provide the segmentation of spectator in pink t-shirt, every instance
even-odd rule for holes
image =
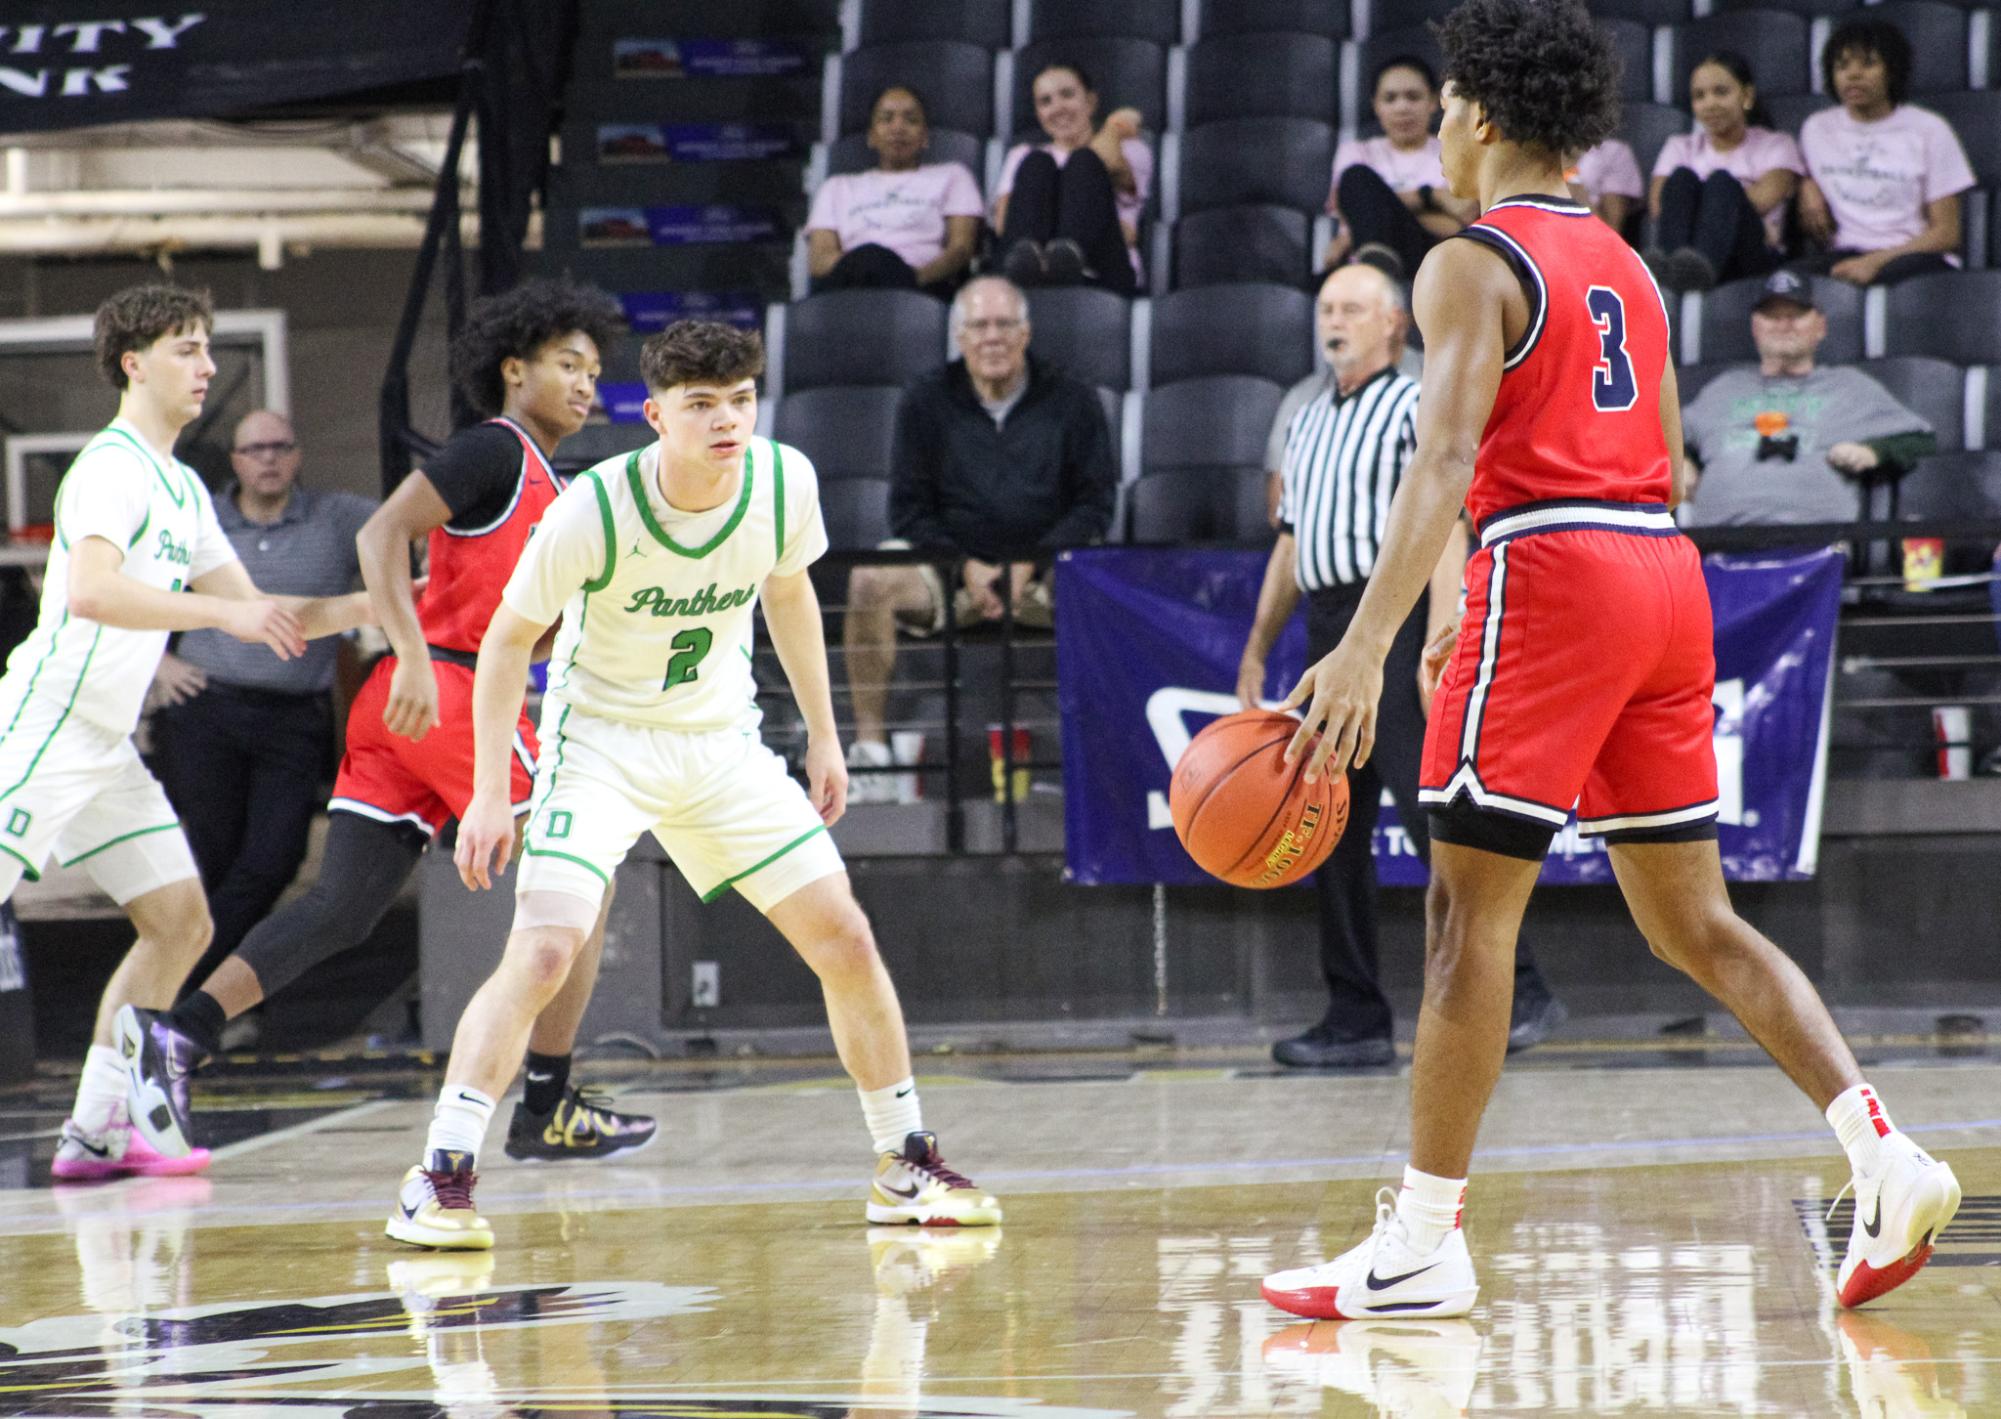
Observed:
[[[1372,110],[1384,131],[1381,137],[1345,140],[1337,146],[1327,209],[1337,224],[1322,263],[1328,270],[1351,258],[1369,261],[1397,278],[1413,275],[1429,249],[1477,216],[1477,201],[1452,197],[1440,167],[1440,142],[1431,132],[1431,123],[1439,108],[1437,81],[1429,65],[1421,58],[1401,54],[1380,63],[1372,80]]]
[[[924,101],[911,87],[897,85],[883,89],[872,106],[867,142],[879,162],[871,171],[828,177],[817,192],[806,225],[808,265],[814,291],[851,287],[921,288],[948,300],[972,257],[984,206],[973,176],[960,162],[925,164],[920,161],[929,141]]]
[[[1655,242],[1644,254],[1661,285],[1676,290],[1708,290],[1720,281],[1765,274],[1783,263],[1784,219],[1805,167],[1792,136],[1773,130],[1759,102],[1753,70],[1743,55],[1716,50],[1699,61],[1690,75],[1690,98],[1697,125],[1691,133],[1668,138],[1653,168],[1648,204],[1656,224]]]
[[[1040,145],[1018,144],[1006,154],[997,186],[992,223],[1000,235],[1003,269],[1018,285],[1094,283],[1128,296],[1138,289],[1140,269],[1137,251],[1140,221],[1153,175],[1153,154],[1139,136],[1142,119],[1137,109],[1120,108],[1094,128],[1099,98],[1086,71],[1073,63],[1054,63],[1039,70],[1030,87],[1037,120],[1050,141]]]
[[[1567,168],[1565,176],[1574,196],[1589,206],[1597,217],[1616,232],[1626,235],[1626,225],[1645,192],[1635,153],[1627,143],[1616,138],[1608,138],[1578,156]]]
[[[1826,272],[1857,285],[1884,284],[1956,266],[1961,237],[1960,195],[1977,182],[1955,133],[1940,115],[1906,103],[1912,56],[1909,41],[1893,23],[1872,17],[1848,19],[1836,27],[1821,56],[1827,89],[1838,96],[1841,105],[1812,115],[1802,126],[1800,143],[1808,176],[1800,191],[1800,218],[1807,233],[1829,249],[1798,264],[1802,269]]]

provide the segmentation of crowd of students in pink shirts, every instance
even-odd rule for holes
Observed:
[[[1632,147],[1616,138],[1571,157],[1573,195],[1636,242],[1665,288],[1693,291],[1789,265],[1866,286],[1956,267],[1961,239],[1960,198],[1976,181],[1958,137],[1942,117],[1908,100],[1912,55],[1908,39],[1890,21],[1859,15],[1836,25],[1820,57],[1826,91],[1836,102],[1805,120],[1797,137],[1774,129],[1760,104],[1754,66],[1743,56],[1721,50],[1700,56],[1689,77],[1690,130],[1667,139],[1645,180]],[[1137,111],[1124,107],[1104,116],[1088,73],[1058,62],[1037,73],[1030,90],[1045,142],[1016,144],[1006,154],[991,204],[964,163],[925,163],[928,138],[923,99],[913,86],[890,87],[876,97],[867,142],[879,161],[871,171],[828,178],[817,193],[807,222],[809,263],[815,290],[846,285],[906,286],[949,297],[974,263],[983,222],[994,234],[990,263],[1024,285],[1092,282],[1126,295],[1141,289],[1140,228],[1155,170]],[[1423,59],[1400,55],[1380,64],[1371,81],[1371,107],[1381,133],[1337,145],[1327,205],[1334,229],[1321,266],[1363,259],[1407,279],[1429,249],[1477,215],[1445,189],[1433,127],[1439,105],[1437,78]]]

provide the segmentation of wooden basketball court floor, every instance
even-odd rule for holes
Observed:
[[[379,1230],[395,1181],[419,1148],[436,1074],[309,1066],[288,1076],[225,1075],[197,1093],[222,1148],[210,1176],[52,1190],[43,1183],[68,1080],[1,1104],[16,1186],[0,1191],[0,1416],[237,1416],[795,1416],[912,1419],[922,1416],[1576,1415],[2001,1416],[2001,1061],[1922,1047],[1871,1050],[1869,1071],[1901,1123],[1958,1168],[1967,1202],[1931,1268],[1901,1291],[1858,1314],[1836,1309],[1829,1280],[1850,1204],[1823,1218],[1847,1173],[1818,1115],[1746,1049],[1647,1050],[1575,1044],[1547,1048],[1508,1070],[1488,1120],[1466,1216],[1484,1291],[1468,1321],[1300,1323],[1259,1299],[1262,1274],[1345,1247],[1368,1229],[1376,1187],[1396,1180],[1408,1128],[1403,1070],[1353,1076],[1280,1075],[1249,1050],[931,1061],[923,1098],[949,1158],[1004,1197],[1005,1228],[961,1233],[867,1228],[860,1213],[868,1163],[853,1093],[828,1065],[600,1065],[589,1072],[662,1117],[662,1138],[627,1162],[553,1166],[510,1163],[492,1138],[479,1196],[500,1237],[491,1255],[438,1256],[397,1248]]]

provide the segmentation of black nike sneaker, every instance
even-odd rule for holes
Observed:
[[[513,1159],[555,1161],[588,1159],[640,1148],[651,1142],[658,1128],[655,1118],[613,1110],[609,1095],[584,1090],[572,1083],[552,1111],[545,1114],[531,1113],[523,1101],[514,1106],[504,1150]]]

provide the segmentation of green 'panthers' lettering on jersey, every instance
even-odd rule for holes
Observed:
[[[158,533],[157,557],[161,562],[183,566],[191,566],[192,558],[190,548],[185,541],[176,540],[171,531],[163,529]]]
[[[684,616],[704,616],[730,610],[750,602],[756,593],[756,586],[748,586],[716,596],[716,584],[713,582],[693,596],[672,597],[662,588],[655,586],[643,587],[632,593],[630,603],[623,608],[629,614],[648,610],[653,617]]]

